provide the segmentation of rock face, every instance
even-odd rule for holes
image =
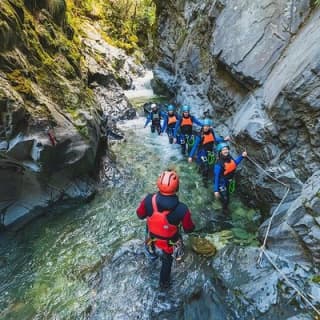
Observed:
[[[310,313],[299,309],[304,309],[305,307],[299,297],[297,300],[298,307],[286,302],[297,294],[295,290],[283,279],[284,275],[291,283],[300,283],[300,289],[303,282],[308,283],[302,287],[303,295],[314,294],[314,304],[319,303],[319,285],[308,281],[308,273],[305,267],[295,263],[282,257],[277,254],[270,253],[270,258],[276,261],[277,266],[281,269],[282,274],[276,272],[271,264],[264,258],[261,263],[257,262],[260,253],[258,248],[242,248],[230,246],[221,250],[218,255],[212,262],[212,267],[216,272],[222,282],[222,286],[228,288],[227,293],[223,300],[237,313],[234,319],[294,319],[293,316],[301,316],[301,319],[312,319]]]
[[[86,199],[95,193],[94,173],[98,148],[114,125],[111,120],[134,117],[135,113],[130,104],[123,94],[123,90],[131,86],[131,76],[143,71],[121,51],[110,46],[102,38],[98,24],[94,27],[83,24],[82,38],[73,38],[74,30],[67,22],[65,0],[57,0],[54,4],[47,1],[35,2],[25,1],[27,6],[20,0],[3,0],[0,5],[0,182],[0,225],[5,226],[18,226],[44,211],[47,206],[61,200]]]
[[[155,73],[154,88],[162,92],[169,92],[175,97],[177,104],[191,104],[192,113],[201,116],[207,111],[214,117],[215,129],[220,135],[232,134],[233,152],[238,153],[246,148],[250,157],[238,172],[238,191],[250,204],[261,207],[267,219],[290,187],[289,193],[282,206],[275,212],[267,244],[268,249],[295,264],[302,264],[307,270],[310,279],[319,269],[319,191],[320,149],[319,144],[320,122],[320,96],[319,57],[320,53],[319,8],[309,6],[311,1],[242,1],[236,4],[233,0],[199,1],[180,0],[176,1],[157,1],[159,42]],[[263,239],[269,219],[260,227],[260,239]],[[267,312],[272,303],[264,311],[254,302],[260,312]],[[233,263],[245,263],[245,258],[240,262],[230,257]],[[248,298],[253,292],[242,291]],[[301,282],[308,286],[306,277],[302,278]],[[253,283],[258,275],[247,280]],[[230,270],[234,276],[240,271]],[[319,295],[315,295],[315,304],[319,299]]]

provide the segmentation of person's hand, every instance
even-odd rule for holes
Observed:
[[[215,197],[218,199],[220,198],[220,193],[218,192],[214,192]]]
[[[223,139],[226,141],[230,141],[231,140],[230,136],[227,136]]]
[[[247,152],[245,151],[243,151],[242,155],[243,157],[247,157]]]
[[[193,160],[192,157],[188,157],[188,162],[191,163],[192,163]]]
[[[177,143],[177,139],[175,137],[173,140],[174,145],[175,144]]]

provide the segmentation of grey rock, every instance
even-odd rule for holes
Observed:
[[[232,74],[240,81],[252,86],[260,85],[264,82],[274,65],[278,60],[289,41],[292,34],[296,32],[298,28],[307,16],[309,3],[308,1],[302,1],[298,2],[283,0],[275,2],[270,0],[254,2],[248,0],[240,3],[234,3],[234,1],[227,1],[225,7],[217,19],[212,44],[212,53],[220,61],[227,66]]]
[[[315,185],[320,167],[319,131],[320,127],[319,98],[319,67],[318,58],[320,53],[319,8],[311,9],[308,1],[289,1],[283,0],[276,2],[269,0],[260,2],[244,1],[237,3],[233,1],[183,1],[157,2],[159,17],[159,37],[158,60],[154,68],[157,85],[174,96],[176,102],[180,104],[192,104],[192,112],[198,115],[208,112],[213,115],[216,133],[220,135],[232,134],[232,153],[239,154],[245,147],[251,159],[243,161],[238,171],[238,192],[251,204],[260,208],[266,218],[259,230],[259,240],[263,240],[270,217],[287,191],[287,184],[291,190],[273,218],[267,244],[268,249],[288,276],[293,269],[298,273],[291,278],[310,294],[314,290],[314,303],[318,301],[318,287],[309,281],[319,266],[319,204],[316,196],[319,185]],[[240,295],[232,301],[241,302],[248,307],[239,307],[238,319],[246,319],[261,316],[261,319],[279,319],[277,311],[285,309],[272,301],[287,301],[295,296],[294,290],[283,285],[272,269],[254,269],[247,262],[246,249],[240,250],[231,250],[220,254],[214,268],[222,274],[222,281],[229,291],[241,289]],[[264,293],[257,292],[260,286],[254,286],[255,281],[259,282],[266,274],[271,280],[267,290],[270,295],[261,301],[258,296],[264,297]],[[297,298],[297,302],[303,311],[293,310],[283,313],[283,319],[305,316],[307,307]],[[244,282],[249,278],[248,270],[252,270],[252,288]],[[250,261],[253,265],[254,250],[248,248]],[[240,274],[245,276],[243,282],[236,276]]]
[[[319,182],[320,176],[320,170],[312,175],[305,184],[301,194],[292,204],[287,213],[287,222],[297,234],[304,247],[308,249],[313,260],[316,265],[320,266],[320,226],[315,219],[320,217],[320,186]]]
[[[301,314],[291,317],[290,317],[285,320],[312,320],[312,315],[308,314]]]
[[[228,288],[228,302],[237,312],[239,319],[257,318],[266,319],[279,319],[279,310],[283,319],[297,314],[297,309],[283,302],[289,299],[295,299],[295,302],[302,308],[304,308],[303,302],[296,296],[296,292],[292,285],[297,283],[301,286],[302,283],[307,282],[309,269],[291,261],[286,259],[281,255],[267,251],[268,255],[280,271],[278,272],[263,254],[261,263],[258,263],[261,251],[257,248],[244,247],[242,248],[230,246],[221,250],[212,262],[212,266],[224,286]],[[306,285],[307,286],[299,289],[306,295],[311,294],[314,289]],[[316,294],[312,300],[313,305],[318,303],[318,298]],[[281,274],[285,275],[288,281],[283,278]],[[288,305],[285,308],[284,304]]]
[[[132,84],[132,77],[142,74],[144,69],[136,64],[133,59],[125,55],[124,51],[111,46],[102,39],[98,25],[94,26],[88,24],[79,53],[85,57],[84,63],[80,65],[74,56],[70,54],[68,46],[59,49],[59,58],[55,72],[51,74],[51,68],[45,69],[49,74],[47,79],[37,78],[30,70],[35,70],[43,63],[42,58],[36,55],[37,50],[53,49],[50,37],[60,37],[61,30],[53,22],[49,11],[41,10],[38,16],[40,26],[36,31],[39,35],[25,44],[26,36],[21,37],[18,50],[10,50],[16,45],[20,35],[23,31],[23,10],[12,4],[12,15],[2,16],[4,21],[9,22],[10,28],[3,27],[9,32],[0,32],[1,41],[0,84],[0,225],[7,227],[19,227],[39,215],[44,213],[46,208],[64,201],[74,202],[91,198],[96,191],[97,183],[94,179],[96,167],[101,152],[99,146],[106,148],[106,142],[111,133],[121,138],[116,127],[116,121],[135,117],[135,111],[124,94],[123,88],[130,88]],[[47,82],[51,79],[54,87],[60,90],[56,98],[54,90]],[[11,27],[16,31],[16,35],[9,39]],[[16,90],[17,83],[21,84],[20,90]],[[93,95],[88,88],[88,84],[93,90]],[[34,44],[38,48],[32,52]],[[6,4],[10,10],[11,3]]]
[[[93,310],[90,319],[130,319],[138,317],[142,319],[179,319],[185,317],[195,319],[201,318],[222,320],[230,318],[234,315],[233,311],[226,308],[221,298],[219,287],[214,284],[209,275],[200,270],[199,265],[200,261],[194,254],[190,253],[184,257],[184,262],[172,268],[172,284],[169,289],[161,290],[159,286],[160,258],[150,263],[143,253],[144,243],[140,240],[132,239],[120,247],[105,263],[101,275],[101,280],[98,285],[96,301],[101,301]]]
[[[130,89],[132,85],[132,75],[137,74],[142,75],[143,71],[142,67],[137,65],[132,58],[125,54],[123,50],[110,45],[105,41],[103,39],[99,30],[98,25],[94,27],[88,24],[85,31],[87,36],[84,40],[84,44],[86,48],[86,52],[85,56],[87,61],[89,76],[89,83],[96,82],[107,87],[110,80],[115,80],[121,85],[122,89]],[[98,55],[102,58],[98,64],[97,60],[92,57],[92,52]]]

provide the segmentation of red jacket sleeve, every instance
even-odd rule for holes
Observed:
[[[182,225],[184,230],[186,233],[191,232],[194,230],[195,226],[192,220],[190,211],[188,210],[184,216],[182,221]]]
[[[140,204],[136,211],[137,215],[139,219],[143,219],[147,217],[147,210],[145,204],[145,199],[143,199]]]

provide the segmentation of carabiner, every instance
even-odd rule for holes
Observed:
[[[234,193],[236,185],[236,183],[234,179],[233,179],[229,182],[228,189],[228,190],[230,194]]]
[[[208,152],[208,164],[211,165],[215,163],[215,154],[213,152],[209,151]]]
[[[187,136],[187,143],[189,147],[192,147],[194,144],[195,140],[194,135],[190,135],[192,136]]]

